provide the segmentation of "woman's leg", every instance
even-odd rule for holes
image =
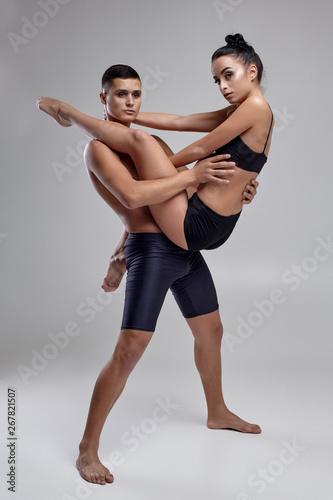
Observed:
[[[173,165],[156,140],[144,131],[131,129],[119,123],[101,120],[91,117],[82,113],[68,104],[51,98],[42,97],[37,103],[37,107],[55,119],[60,125],[65,126],[75,125],[88,135],[99,140],[118,152],[129,154],[134,163],[141,180],[163,178],[178,174],[177,170]],[[187,195],[185,191],[171,199],[160,204],[152,206],[151,211],[154,218],[161,229],[175,244],[187,249],[187,245],[184,233],[183,224],[187,209]]]
[[[102,370],[97,380],[92,397],[86,427],[79,448],[79,456],[76,463],[82,477],[89,482],[100,484],[104,484],[113,482],[113,476],[110,472],[100,461],[98,456],[99,440],[104,424],[109,413],[122,392],[130,374],[143,354],[148,344],[152,337],[153,332],[148,332],[132,330],[122,330],[112,357]]]
[[[187,319],[188,324],[193,334],[195,341],[195,362],[201,378],[206,398],[208,411],[207,426],[211,429],[231,429],[247,433],[261,433],[260,426],[248,423],[229,411],[223,398],[221,376],[221,345],[223,329],[218,310],[213,312],[193,318]]]

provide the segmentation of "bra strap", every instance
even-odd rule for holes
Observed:
[[[271,116],[271,121],[269,130],[265,144],[263,150],[263,154],[266,148],[267,144],[270,134],[272,126],[273,120],[273,113],[269,105],[268,105],[271,111],[272,117]]]

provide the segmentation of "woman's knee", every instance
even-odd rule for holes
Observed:
[[[132,138],[135,144],[136,144],[139,146],[141,146],[154,140],[151,136],[150,134],[145,131],[137,129],[132,129]]]

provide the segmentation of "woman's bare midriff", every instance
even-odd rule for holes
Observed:
[[[248,172],[236,167],[235,168],[235,172],[228,184],[219,184],[212,182],[199,185],[197,192],[200,199],[202,201],[210,208],[217,213],[224,216],[228,216],[239,213],[243,207],[242,200],[245,187],[251,180],[256,179],[258,174],[253,172]]]

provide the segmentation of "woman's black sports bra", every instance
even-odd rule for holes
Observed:
[[[231,161],[235,162],[237,167],[241,169],[259,174],[267,160],[267,157],[264,153],[271,131],[273,120],[273,114],[271,110],[272,116],[270,126],[266,141],[262,152],[258,153],[254,151],[245,144],[242,139],[238,136],[214,152],[213,155],[226,154],[231,154]]]

